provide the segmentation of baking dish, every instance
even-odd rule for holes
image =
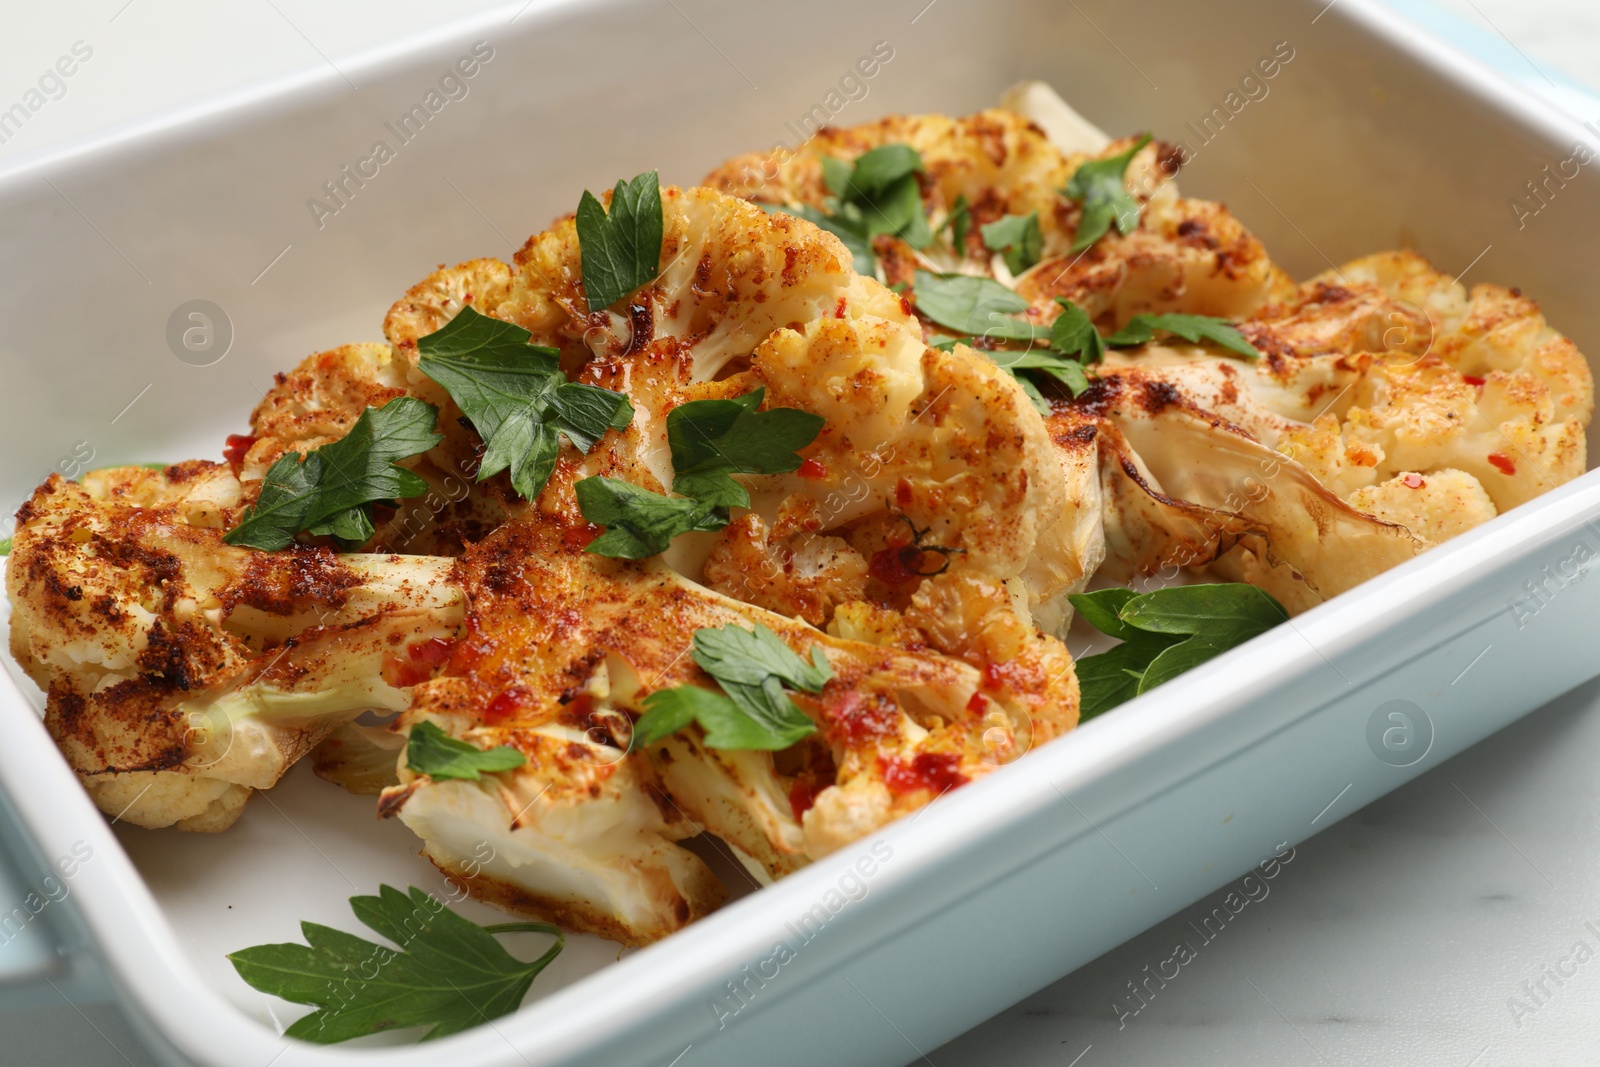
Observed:
[[[439,37],[307,72],[227,101],[13,165],[1,175],[7,366],[23,404],[6,427],[5,496],[18,500],[46,471],[210,453],[278,370],[311,349],[371,336],[391,298],[435,262],[508,251],[571,203],[573,191],[657,164],[667,180],[691,181],[727,154],[794,138],[818,108],[840,123],[897,110],[972,111],[1022,76],[1048,79],[1100,126],[1180,137],[1195,123],[1187,192],[1226,199],[1298,276],[1373,249],[1411,243],[1441,264],[1524,287],[1586,351],[1600,346],[1600,320],[1578,297],[1586,250],[1600,231],[1592,178],[1580,173],[1530,219],[1508,205],[1585,135],[1363,3],[1082,4],[920,2],[861,10],[828,2],[808,9],[806,34],[790,20],[728,5],[537,4],[461,22]],[[171,1063],[682,1063],[905,1062],[1596,672],[1582,625],[1600,594],[1583,578],[1600,549],[1600,487],[1592,474],[1313,612],[894,827],[625,960],[598,941],[572,947],[522,1012],[428,1049],[315,1049],[279,1039],[268,1007],[230,976],[222,951],[292,936],[300,918],[354,928],[343,899],[386,880],[430,878],[411,841],[302,775],[255,803],[246,823],[215,839],[107,831],[19,697],[6,693],[9,742],[0,752],[12,847],[42,869],[89,850],[40,922],[92,947],[150,1046]],[[447,102],[411,127],[393,159],[357,183],[347,177],[431,89]],[[1283,41],[1294,58],[1236,114],[1226,98]],[[863,91],[833,91],[882,41],[890,54]],[[1368,739],[1397,713],[1411,732],[1399,751]],[[479,69],[444,93],[441,79],[469,55]]]

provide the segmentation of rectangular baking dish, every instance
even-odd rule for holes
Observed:
[[[1584,351],[1600,351],[1600,314],[1581,284],[1600,244],[1600,198],[1586,170],[1528,218],[1508,206],[1588,135],[1364,0],[1229,0],[1220,4],[927,0],[866,5],[823,0],[797,15],[730,3],[554,3],[532,0],[411,41],[14,162],[0,173],[0,343],[14,404],[4,425],[3,499],[19,501],[48,471],[211,454],[279,371],[313,350],[376,336],[387,304],[437,262],[509,253],[589,189],[655,165],[667,181],[691,182],[728,154],[788,141],[819,108],[841,125],[896,111],[972,112],[1019,78],[1043,78],[1107,130],[1149,129],[1197,150],[1181,182],[1188,194],[1224,199],[1299,278],[1366,251],[1411,244],[1443,267],[1521,286]],[[74,971],[37,945],[10,957],[11,995],[91,994],[101,972],[156,1056],[175,1065],[617,1064],[905,1063],[1600,671],[1589,624],[1600,607],[1600,583],[1585,578],[1600,553],[1600,480],[1592,473],[1275,630],[898,824],[639,953],[578,938],[519,1013],[426,1048],[320,1048],[284,1042],[274,1024],[284,1006],[244,988],[221,957],[230,948],[294,937],[301,918],[358,930],[344,899],[386,881],[435,887],[409,836],[299,771],[216,839],[108,828],[53,750],[25,685],[0,691],[5,845],[37,888],[50,871],[65,891],[28,930],[89,951],[100,966]],[[327,190],[432,89],[445,99],[373,176],[332,202]],[[177,356],[168,320],[192,299],[218,306],[211,347]],[[1283,41],[1294,51],[1263,94],[1241,83]],[[1404,717],[1404,757],[1370,739]],[[843,81],[861,58],[891,52],[871,78]],[[441,81],[467,55],[480,59],[473,77]],[[1218,107],[1229,119],[1190,139]]]

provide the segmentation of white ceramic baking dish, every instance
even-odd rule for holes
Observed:
[[[1196,153],[1184,189],[1227,201],[1299,277],[1376,248],[1413,244],[1445,267],[1522,286],[1585,351],[1600,351],[1600,315],[1585,284],[1600,240],[1600,200],[1591,174],[1551,187],[1536,216],[1508,206],[1588,135],[1363,0],[1160,2],[915,0],[871,5],[823,0],[797,12],[697,0],[566,4],[533,0],[416,40],[11,164],[0,175],[0,345],[10,391],[0,495],[15,502],[49,471],[213,453],[278,371],[312,350],[374,336],[389,301],[438,262],[510,251],[590,189],[654,165],[668,181],[691,181],[728,154],[793,139],[808,114],[847,124],[895,110],[973,111],[1025,76],[1047,80],[1100,126],[1185,140]],[[59,889],[5,956],[16,1000],[33,979],[84,996],[93,984],[42,948],[41,933],[91,952],[156,1056],[174,1064],[682,1064],[906,1062],[1600,671],[1592,630],[1600,584],[1584,578],[1600,550],[1600,481],[1593,473],[1277,629],[883,832],[640,953],[578,938],[519,1013],[427,1048],[312,1048],[277,1036],[286,1006],[245,988],[222,957],[228,949],[292,937],[301,918],[357,929],[344,898],[385,881],[439,887],[403,829],[371,820],[370,804],[296,773],[217,838],[108,828],[54,752],[22,687],[0,693],[5,843],[41,889],[48,864]],[[346,179],[380,139],[403,144],[363,182]],[[1293,53],[1262,91],[1242,81],[1284,45]],[[444,102],[401,136],[392,126],[433,89]],[[222,309],[184,348],[195,299]],[[876,73],[845,79],[876,51]],[[467,56],[475,74],[443,80]]]

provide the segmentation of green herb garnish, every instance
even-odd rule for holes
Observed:
[[[675,537],[687,532],[719,530],[728,523],[727,510],[692,498],[667,496],[618,479],[596,476],[579,480],[574,487],[581,513],[590,522],[607,528],[584,549],[590,553],[621,559],[643,559],[665,551]]]
[[[706,732],[706,745],[714,748],[776,750],[786,748],[816,731],[815,725],[785,692],[785,688],[812,693],[819,693],[834,673],[820,646],[812,645],[810,664],[800,658],[772,631],[757,623],[752,631],[733,626],[696,630],[691,651],[693,661],[716,680],[727,696],[691,684],[653,692],[642,701],[646,710],[634,728],[634,744],[642,748],[697,721]]]
[[[1050,347],[1065,356],[1072,356],[1083,364],[1099,363],[1104,357],[1105,344],[1089,316],[1082,308],[1065,298],[1057,297],[1056,302],[1063,308],[1051,325]]]
[[[824,156],[825,180],[831,191],[843,202],[871,203],[888,193],[894,187],[923,170],[923,164],[919,153],[908,144],[891,143],[880,146],[861,154],[852,166]]]
[[[421,1041],[444,1037],[516,1011],[534,980],[564,948],[564,935],[556,927],[540,922],[516,922],[481,926],[457,915],[435,897],[413,886],[408,894],[383,884],[377,896],[351,896],[351,909],[362,923],[401,947],[397,950],[327,926],[306,922],[300,925],[307,944],[285,943],[260,945],[228,954],[240,977],[255,989],[318,1009],[289,1025],[284,1035],[309,1042],[331,1044],[392,1029],[429,1025]],[[510,955],[493,934],[529,931],[554,936],[556,941],[540,958],[526,963]]]
[[[1106,339],[1106,343],[1118,347],[1138,345],[1149,342],[1158,330],[1171,333],[1193,343],[1206,340],[1247,358],[1258,359],[1261,354],[1229,320],[1212,316],[1177,314],[1141,314],[1133,317],[1126,326]]]
[[[1039,261],[1043,247],[1043,237],[1037,212],[1032,212],[1025,216],[1008,215],[996,221],[983,225],[980,230],[985,246],[994,252],[1002,253],[1008,270],[1014,275],[1019,275]]]
[[[1085,163],[1075,170],[1062,194],[1082,204],[1082,211],[1070,253],[1076,254],[1088,248],[1108,232],[1113,222],[1122,234],[1127,235],[1137,226],[1141,209],[1140,202],[1127,191],[1125,184],[1126,169],[1133,156],[1152,139],[1147,133],[1127,150],[1114,156]]]
[[[690,401],[670,411],[666,421],[674,472],[673,492],[722,507],[749,507],[749,493],[729,476],[733,473],[784,473],[798,469],[802,461],[797,451],[814,441],[826,422],[821,416],[790,407],[757,411],[766,393],[763,386],[737,398]]]
[[[481,774],[512,770],[525,764],[527,759],[513,747],[503,745],[486,750],[451,736],[433,722],[422,720],[412,727],[409,734],[406,753],[407,766],[413,771],[437,780],[452,779],[479,780]]]
[[[582,273],[588,307],[591,312],[603,310],[659,275],[664,224],[658,173],[653,171],[638,175],[629,182],[618,181],[613,192],[609,213],[594,194],[585,190],[576,213]]]
[[[561,369],[557,350],[528,343],[531,334],[522,327],[464,308],[443,328],[418,340],[419,369],[447,390],[486,444],[476,477],[481,481],[509,468],[513,489],[531,501],[544,487],[554,469],[559,451],[559,436],[563,434],[581,451],[587,452],[608,429],[625,429],[634,414],[630,401],[621,394],[590,385],[569,382]]]
[[[1027,379],[1022,378],[1016,373],[1027,369],[1042,372],[1066,387],[1072,396],[1076,396],[1088,388],[1090,382],[1083,365],[1078,361],[1044,349],[1032,349],[1021,351],[1000,349],[984,353],[994,362],[1016,377],[1042,414],[1049,414],[1048,402]]]
[[[1026,311],[1029,305],[1026,299],[991,278],[960,274],[940,275],[918,269],[915,274],[914,287],[917,310],[935,323],[963,334],[1003,341],[1043,341],[1049,338],[1048,328],[1014,318],[1015,313]]]
[[[691,401],[674,408],[667,416],[668,442],[675,472],[672,489],[676,496],[669,496],[614,479],[596,477],[580,480],[575,487],[581,511],[589,522],[608,527],[585,550],[616,558],[638,559],[664,552],[674,537],[686,532],[719,530],[728,523],[728,507],[749,507],[749,492],[731,477],[732,473],[775,474],[796,470],[803,462],[796,452],[814,440],[826,421],[819,416],[789,407],[758,411],[765,394],[764,386],[736,398]]]
[[[1023,297],[991,278],[965,275],[937,275],[919,270],[916,275],[917,309],[934,322],[949,329],[995,341],[1028,343],[1026,351],[996,349],[983,353],[1014,376],[1040,414],[1050,414],[1050,404],[1035,384],[1017,373],[1024,370],[1040,371],[1059,382],[1075,397],[1090,385],[1083,364],[1073,356],[1078,352],[1077,318],[1087,324],[1087,317],[1071,303],[1060,299],[1067,322],[1047,328],[1013,317],[1030,306]],[[1058,340],[1070,345],[1064,352],[1052,352],[1036,342],[1044,342],[1054,347]],[[960,341],[949,338],[934,345],[947,351]],[[1088,331],[1098,342],[1098,335],[1089,323]]]
[[[864,153],[851,165],[830,157],[822,157],[824,181],[836,199],[834,218],[847,224],[867,239],[883,234],[901,237],[918,250],[926,247],[934,241],[922,204],[920,188],[916,175],[923,170],[920,154],[908,144],[886,144]]]
[[[965,257],[966,251],[966,240],[971,224],[970,205],[963,194],[958,194],[950,208],[947,218],[940,228],[941,233],[947,226],[951,232],[952,249],[959,256]]]
[[[397,397],[380,408],[367,407],[344,437],[305,454],[291,452],[279,457],[265,475],[257,501],[246,512],[240,524],[223,538],[229,544],[271,551],[287,547],[299,532],[332,536],[345,548],[358,547],[376,532],[369,509],[372,503],[421,495],[429,490],[428,483],[415,473],[396,465],[397,461],[426,452],[443,438],[434,431],[438,409],[414,397]]]
[[[863,153],[853,164],[828,156],[819,157],[824,184],[831,194],[826,212],[807,205],[786,206],[763,203],[757,205],[770,213],[783,213],[802,218],[836,235],[852,253],[855,272],[870,276],[876,274],[876,259],[872,251],[872,238],[879,235],[897,236],[919,250],[933,243],[934,236],[928,225],[917,176],[924,168],[919,153],[907,144],[887,144]]]
[[[1123,643],[1105,652],[1075,661],[1081,692],[1080,721],[1090,719],[1275,627],[1289,617],[1279,602],[1261,589],[1241,582],[1172,587],[1138,595],[1129,589],[1106,589],[1091,593],[1070,595],[1069,599],[1086,622]]]

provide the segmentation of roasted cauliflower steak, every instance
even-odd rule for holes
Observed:
[[[471,633],[443,677],[422,687],[408,723],[425,714],[462,738],[514,745],[530,764],[489,784],[406,780],[391,790],[384,806],[424,836],[426,854],[453,873],[467,846],[453,831],[470,823],[439,814],[466,805],[519,813],[503,856],[553,855],[568,846],[550,838],[596,790],[626,826],[648,823],[668,839],[702,826],[726,840],[758,878],[783,875],[1073,726],[1078,702],[1070,657],[1059,641],[1036,632],[1014,590],[1044,523],[1061,505],[1045,426],[1015,382],[982,356],[930,349],[902,298],[852,271],[845,247],[816,226],[710,190],[664,188],[663,274],[627,299],[628,314],[587,311],[571,219],[528,241],[508,275],[482,260],[436,274],[393,309],[386,328],[401,353],[470,303],[558,349],[573,378],[629,394],[634,421],[583,455],[564,454],[543,494],[460,559]],[[764,407],[800,407],[827,420],[797,473],[740,476],[752,503],[721,531],[684,535],[659,559],[626,565],[581,551],[596,533],[576,507],[574,483],[601,474],[661,492],[672,484],[665,415],[685,401],[743,396],[761,387]],[[780,753],[709,749],[698,726],[629,753],[630,726],[648,693],[673,685],[709,683],[684,655],[698,627],[760,624],[804,649],[823,647],[865,702],[829,693],[804,705],[817,721],[820,739]],[[608,927],[571,886],[513,862],[478,876],[486,895],[632,940],[649,939],[715,904],[694,860],[663,894],[680,910],[640,917],[630,930]],[[529,618],[565,620],[539,643],[520,634]],[[933,793],[913,784],[918,766],[933,775]],[[474,642],[501,652],[473,660]]]
[[[387,681],[385,667],[398,646],[453,639],[462,617],[461,596],[446,580],[450,561],[428,557],[337,555],[325,548],[297,547],[271,554],[224,544],[224,525],[237,515],[238,484],[221,465],[191,462],[158,472],[132,467],[93,472],[81,486],[53,476],[22,506],[7,569],[12,655],[48,695],[45,725],[101,810],[135,825],[213,831],[232,825],[253,791],[270,787],[329,731],[369,710],[399,711],[409,703],[405,688]]]
[[[1069,299],[1106,334],[1140,314],[1176,313],[1230,318],[1263,355],[1255,362],[1177,339],[1109,350],[1084,396],[1053,400],[1047,422],[1067,494],[1058,521],[1039,538],[1025,578],[1035,619],[1059,633],[1070,617],[1063,594],[1081,589],[1091,573],[1117,583],[1203,572],[1261,584],[1294,611],[1304,610],[1581,473],[1594,392],[1587,363],[1521,294],[1488,284],[1467,291],[1412,252],[1381,253],[1343,265],[1297,288],[1223,205],[1182,198],[1173,183],[1182,152],[1154,141],[1131,154],[1122,183],[1139,208],[1138,223],[1125,235],[1115,227],[1077,255],[1070,248],[1082,209],[1062,191],[1080,166],[1134,149],[1134,139],[1112,140],[1077,115],[1047,87],[1029,82],[1007,93],[1003,107],[966,118],[898,116],[852,128],[825,130],[794,152],[740,156],[713,171],[706,183],[764,203],[825,209],[830,202],[824,163],[829,157],[848,162],[887,144],[908,144],[922,159],[921,194],[931,227],[941,233],[960,197],[971,217],[961,248],[938,241],[921,251],[890,235],[873,240],[882,272],[915,299],[915,269],[992,278],[1028,301],[1024,319],[1048,326]],[[984,222],[1034,213],[1042,236],[1037,262],[1016,276],[978,234]]]

